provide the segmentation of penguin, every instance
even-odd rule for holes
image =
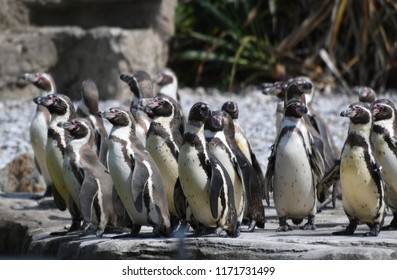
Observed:
[[[364,236],[377,236],[383,223],[385,211],[385,188],[381,170],[374,157],[371,145],[370,136],[372,128],[372,115],[369,106],[364,103],[357,102],[350,105],[347,110],[341,112],[341,117],[346,117],[350,119],[350,123],[347,137],[344,144],[341,155],[339,171],[342,193],[342,202],[344,210],[349,220],[349,224],[345,230],[333,232],[333,235],[353,235],[359,222],[365,223],[369,226],[370,231],[365,233]]]
[[[222,111],[213,111],[211,117],[208,118],[205,124],[205,134],[209,149],[218,159],[226,169],[233,182],[234,190],[235,203],[238,216],[238,221],[241,223],[243,219],[248,220],[248,224],[247,232],[253,232],[256,226],[264,229],[265,219],[264,207],[262,202],[260,184],[256,173],[250,162],[240,149],[235,139],[235,132],[233,120],[227,112]]]
[[[99,116],[108,120],[113,125],[109,134],[109,142],[108,161],[109,169],[116,191],[133,223],[130,235],[137,236],[142,225],[151,226],[155,235],[169,237],[170,235],[170,218],[165,190],[160,171],[152,158],[135,134],[135,125],[134,120],[130,111],[119,107],[114,107],[107,110],[98,112]]]
[[[70,138],[70,134],[65,130],[56,125],[60,122],[67,122],[76,117],[75,109],[70,98],[62,94],[50,94],[44,97],[37,97],[33,100],[36,104],[44,106],[48,109],[51,115],[51,121],[49,125],[47,133],[46,154],[46,159],[48,170],[52,180],[54,188],[52,189],[55,204],[59,210],[63,211],[68,209],[72,217],[72,224],[68,231],[75,231],[80,229],[81,223],[81,214],[75,202],[70,197],[70,192],[63,176],[63,165],[66,149],[66,145]]]
[[[333,137],[325,121],[316,113],[315,113],[310,104],[314,94],[313,85],[309,78],[305,77],[299,77],[289,82],[286,88],[284,96],[284,104],[286,104],[292,100],[301,100],[306,107],[308,111],[303,117],[305,123],[313,137],[315,145],[319,151],[323,159],[325,171],[326,172],[332,168],[339,158],[340,152],[333,141]],[[340,186],[337,181],[333,186],[331,197],[329,194],[329,189],[324,188],[320,191],[317,191],[317,197],[320,203],[318,210],[321,211],[331,200],[334,208],[336,204],[336,199]]]
[[[179,103],[180,103],[180,96],[178,92],[178,80],[176,74],[169,68],[165,68],[157,74],[156,81],[156,83],[159,88],[157,92],[163,94],[168,95]]]
[[[130,105],[130,110],[136,123],[135,132],[137,136],[145,146],[146,136],[152,117],[145,112],[137,109],[139,99],[146,98],[152,98],[155,96],[154,92],[152,79],[148,73],[140,70],[135,72],[131,75],[125,74],[120,74],[120,80],[124,82],[129,85],[130,89],[133,94],[133,98]]]
[[[178,171],[182,189],[194,216],[198,222],[207,227],[216,228],[216,234],[221,234],[223,229],[229,237],[238,237],[240,233],[235,204],[234,193],[232,182],[225,168],[213,154],[209,151],[208,144],[205,139],[204,130],[205,119],[212,114],[209,105],[203,102],[197,102],[190,108],[186,128],[178,158]]]
[[[103,119],[96,115],[99,110],[98,106],[99,100],[99,93],[96,85],[94,81],[88,79],[82,82],[81,89],[81,99],[78,104],[76,113],[78,117],[87,118],[91,123],[93,127],[95,132],[94,136],[95,136],[93,144],[96,152],[102,164],[107,165],[108,138],[108,134],[103,123]]]
[[[286,88],[288,85],[288,83],[279,81],[281,82],[269,83],[265,83],[261,85],[261,90],[263,94],[268,95],[272,95],[276,96],[278,99],[275,115],[276,135],[279,131],[280,125],[284,115],[284,96]]]
[[[245,188],[250,186],[244,184],[244,175],[241,170],[239,163],[233,150],[230,146],[226,134],[230,137],[230,133],[234,137],[234,127],[232,121],[228,122],[225,127],[227,113],[223,111],[212,111],[211,116],[206,119],[204,126],[204,133],[208,146],[209,151],[216,157],[226,170],[227,173],[231,180],[234,193],[234,202],[237,215],[237,221],[238,225],[241,225],[244,217],[244,211],[246,207],[246,195]],[[234,149],[240,151],[239,149],[235,144]],[[246,157],[244,164],[247,164]]]
[[[324,165],[322,157],[314,146],[314,141],[311,134],[303,120],[302,116],[307,113],[307,108],[300,100],[292,100],[286,107],[280,129],[273,148],[273,153],[269,160],[266,172],[265,177],[269,190],[273,191],[273,197],[275,206],[279,220],[279,226],[276,231],[287,231],[292,230],[291,226],[287,223],[287,219],[291,218],[294,224],[300,224],[305,217],[308,217],[308,222],[301,228],[305,230],[315,230],[316,198],[316,185],[323,175]]]
[[[393,218],[390,225],[383,227],[382,230],[397,230],[397,176],[396,172],[397,168],[397,131],[396,108],[393,102],[388,99],[376,99],[371,105],[371,110],[373,118],[373,125],[371,135],[371,141],[374,151],[374,155],[378,163],[382,166],[381,170],[384,178],[386,191],[387,194],[386,199],[387,204],[390,208],[393,214]]]
[[[253,172],[255,173],[258,178],[260,186],[261,193],[261,197],[266,200],[268,206],[270,204],[270,197],[266,196],[265,185],[265,181],[263,172],[259,162],[254,152],[251,144],[244,131],[241,127],[238,121],[239,113],[239,109],[237,103],[233,101],[227,101],[222,105],[221,109],[229,114],[232,118],[235,130],[235,140],[238,146],[253,168]]]
[[[182,142],[182,136],[179,130],[181,119],[181,112],[176,100],[169,96],[160,94],[153,98],[140,99],[137,107],[150,113],[153,117],[151,124],[147,133],[146,144],[146,149],[156,163],[160,171],[164,183],[171,220],[171,225],[174,230],[180,225],[186,228],[186,223],[187,203],[180,184],[178,169],[178,160],[179,152]]]
[[[185,129],[186,119],[184,115],[181,107],[181,103],[180,96],[178,90],[178,80],[176,74],[169,68],[165,68],[157,74],[157,76],[156,83],[159,89],[158,89],[157,93],[159,94],[163,94],[169,96],[175,100],[177,101],[177,106],[179,106],[179,110],[181,113],[181,117],[182,121],[179,128],[181,135],[183,135]]]
[[[369,104],[369,105],[376,100],[376,94],[374,90],[370,87],[360,86],[353,88],[353,92],[358,95],[358,101],[361,102]]]
[[[67,122],[61,122],[57,125],[70,133],[72,139],[67,142],[63,166],[63,171],[65,182],[68,186],[72,198],[77,205],[81,213],[84,222],[82,228],[84,234],[94,232],[98,237],[102,236],[107,225],[116,226],[118,218],[113,208],[112,201],[113,196],[112,192],[113,186],[113,182],[109,172],[100,160],[96,152],[92,149],[95,139],[95,130],[89,120],[84,118],[77,118]]]
[[[35,162],[38,170],[43,177],[46,184],[46,189],[43,195],[44,197],[48,196],[52,196],[52,181],[47,167],[45,151],[47,140],[47,131],[51,119],[51,115],[45,106],[37,105],[35,114],[30,122],[29,133],[31,144],[33,149]],[[56,92],[56,86],[51,74],[38,72],[34,74],[30,73],[25,73],[22,77],[24,80],[29,82],[39,89],[39,96],[44,96]]]

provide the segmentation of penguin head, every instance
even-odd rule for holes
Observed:
[[[286,117],[299,118],[300,118],[308,112],[307,108],[301,101],[297,100],[291,100],[287,105],[285,109],[284,114]]]
[[[98,110],[99,93],[96,85],[94,81],[88,79],[84,81],[83,82],[81,86],[81,103],[82,101],[89,112],[89,114],[94,114],[99,111]]]
[[[49,111],[51,114],[60,115],[64,115],[69,112],[70,112],[72,117],[75,113],[75,110],[73,104],[70,99],[70,98],[65,95],[61,94],[50,94],[44,97],[37,97],[32,100],[37,104],[40,105],[47,107]]]
[[[376,94],[374,90],[372,88],[368,87],[355,87],[354,89],[353,87],[353,92],[356,93],[359,97],[359,102],[368,103],[372,103],[376,98]]]
[[[227,101],[222,105],[221,110],[224,111],[230,115],[233,120],[238,119],[239,115],[239,109],[237,103],[233,101]]]
[[[68,131],[72,137],[76,139],[80,139],[85,137],[90,134],[92,134],[91,131],[93,131],[92,125],[91,124],[87,119],[81,118],[77,118],[67,122],[60,122],[56,125]]]
[[[163,94],[158,94],[155,98],[150,98],[140,99],[138,103],[138,108],[143,110],[150,115],[154,117],[159,116],[172,116],[175,111],[177,102],[172,98]]]
[[[25,73],[22,77],[22,79],[31,83],[37,87],[39,89],[48,92],[54,92],[56,91],[55,87],[55,83],[53,79],[50,74],[38,72],[33,74],[29,73]]]
[[[146,98],[153,97],[153,85],[152,80],[150,76],[147,72],[143,71],[138,71],[133,74],[134,75],[122,74],[120,76],[120,80],[128,84],[132,93],[133,93],[135,97],[139,99],[142,98]]]
[[[369,106],[366,104],[361,102],[357,102],[350,105],[347,110],[340,112],[340,116],[344,117],[348,117],[353,124],[366,124],[371,123],[372,119],[372,115]]]
[[[285,104],[286,104],[291,100],[294,98],[300,98],[303,103],[306,103],[305,96],[305,94],[308,94],[312,92],[313,86],[312,82],[310,80],[303,78],[297,78],[295,79],[294,79],[289,82],[285,92]]]
[[[108,120],[112,125],[117,126],[132,126],[133,124],[131,116],[131,113],[127,110],[121,107],[113,107],[106,110],[97,112],[97,115]]]
[[[158,73],[155,81],[158,86],[162,87],[173,83],[176,82],[176,76],[174,72],[171,69],[167,68]]]
[[[393,120],[395,117],[396,108],[393,102],[388,99],[378,99],[372,103],[370,109],[371,107],[372,114],[374,121],[378,121],[382,120],[391,119]]]
[[[218,131],[222,131],[224,127],[224,117],[227,113],[223,111],[217,110],[219,111],[212,111],[210,116],[207,117],[205,121],[205,129],[211,131],[215,132]]]
[[[271,83],[263,83],[261,86],[261,90],[263,94],[268,95],[273,95],[282,100],[284,99],[287,86],[288,86],[288,82],[284,82],[278,81],[279,82]]]
[[[211,112],[210,108],[208,104],[203,102],[196,102],[191,108],[189,112],[188,119],[188,121],[195,122],[200,122],[204,123],[206,119],[210,116],[211,116]]]

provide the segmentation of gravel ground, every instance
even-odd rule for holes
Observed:
[[[269,148],[273,143],[275,136],[275,110],[277,101],[275,97],[267,96],[263,95],[260,91],[248,89],[239,94],[229,93],[222,93],[216,90],[205,90],[202,88],[195,89],[185,88],[180,90],[182,106],[186,117],[191,106],[198,101],[203,101],[208,103],[215,110],[219,109],[224,102],[232,99],[238,103],[240,110],[240,115],[239,119],[241,127],[244,129],[251,143],[264,170],[267,165],[267,158],[270,152]],[[29,100],[24,101],[12,101],[0,102],[0,109],[2,113],[0,117],[0,169],[2,168],[18,154],[32,151],[29,141],[29,127],[31,118],[34,114],[35,110],[35,104]],[[329,124],[337,147],[342,147],[347,132],[348,124],[348,120],[339,116],[339,113],[356,100],[342,95],[327,96],[318,94],[314,100],[313,107]],[[100,101],[100,109],[121,105],[119,101]],[[105,121],[105,125],[110,129],[109,123]]]

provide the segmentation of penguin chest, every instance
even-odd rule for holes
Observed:
[[[30,127],[30,139],[34,153],[34,155],[40,168],[40,170],[45,179],[47,184],[51,182],[50,176],[48,172],[46,160],[46,150],[47,138],[48,124],[45,116],[42,112],[38,111],[32,120]]]
[[[149,153],[155,162],[160,171],[163,181],[165,188],[166,195],[169,209],[172,214],[176,215],[177,213],[175,206],[174,197],[174,192],[175,184],[177,180],[178,176],[178,163],[171,151],[170,147],[167,144],[161,136],[155,135],[149,135],[146,140],[146,148]]]
[[[287,216],[291,218],[303,218],[314,211],[316,202],[315,193],[315,189],[313,183],[312,171],[306,150],[301,135],[294,131],[287,134],[279,140],[275,162],[275,168],[273,181],[274,191],[274,201],[277,212],[279,216]]]
[[[210,208],[209,185],[209,178],[200,161],[199,156],[205,157],[204,155],[200,155],[201,151],[199,151],[189,144],[184,144],[181,148],[178,159],[178,165],[179,177],[183,192],[186,198],[195,218],[202,223],[208,226],[216,226],[216,220],[212,216]]]
[[[72,168],[72,166],[69,160],[69,158],[65,157],[63,174],[65,179],[65,184],[67,185],[70,195],[75,203],[80,209],[80,201],[79,197],[80,195],[81,185],[79,181],[74,172],[74,170],[77,170],[77,168]]]
[[[355,147],[345,146],[344,150],[341,157],[340,173],[340,177],[342,192],[342,200],[344,209],[347,213],[363,222],[372,222],[374,218],[379,213],[379,204],[380,195],[376,184],[368,168],[368,167],[373,165],[367,165],[365,158],[365,152],[363,148],[359,147]]]
[[[134,156],[132,149],[128,146],[126,141],[116,141],[110,140],[108,160],[109,164],[109,171],[111,175],[114,185],[115,189],[125,208],[129,216],[133,222],[142,225],[148,225],[148,213],[145,205],[144,204],[143,209],[140,213],[136,208],[134,198],[132,192],[132,180],[133,172],[135,167],[132,165],[130,156]]]
[[[216,145],[210,142],[209,148],[213,154],[220,162],[222,164],[231,180],[232,184],[231,186],[227,186],[227,191],[233,191],[234,195],[234,202],[237,213],[238,219],[241,223],[243,216],[245,205],[245,192],[243,186],[242,181],[237,169],[237,165],[232,162],[232,158],[231,151],[225,146],[220,147],[220,142]]]
[[[69,192],[64,182],[63,169],[64,156],[63,153],[64,147],[61,143],[61,139],[48,137],[46,148],[46,161],[48,170],[52,180],[54,186],[65,202],[69,202]]]
[[[389,147],[383,136],[378,134],[374,134],[371,139],[374,147],[374,155],[377,161],[382,167],[382,171],[386,185],[387,193],[387,197],[388,203],[393,209],[397,209],[397,158],[393,151]]]

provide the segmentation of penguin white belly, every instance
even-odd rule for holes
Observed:
[[[132,189],[131,179],[132,181],[132,171],[128,164],[126,163],[123,151],[123,147],[121,144],[110,141],[108,158],[109,166],[109,171],[113,180],[116,191],[120,198],[129,216],[133,222],[142,225],[148,225],[148,217],[147,212],[144,206],[142,212],[138,212],[135,206],[134,202],[131,187]]]
[[[382,171],[386,185],[387,195],[387,202],[390,207],[397,210],[397,161],[396,157],[393,152],[388,146],[388,144],[384,141],[383,137],[373,137],[372,139],[375,147],[374,152],[375,157],[382,168]]]
[[[57,146],[57,142],[50,138],[49,138],[47,142],[46,149],[46,160],[49,173],[52,179],[54,185],[60,195],[66,203],[69,210],[69,192],[64,181],[63,170],[63,156],[61,152]]]
[[[348,214],[357,218],[363,222],[372,222],[374,217],[376,216],[379,211],[378,207],[379,203],[379,194],[376,185],[367,169],[366,163],[364,159],[364,152],[362,148],[357,148],[351,149],[349,146],[345,147],[341,158],[340,175],[342,194],[342,200],[344,209]]]
[[[71,197],[78,207],[80,210],[80,203],[79,196],[81,188],[81,186],[77,179],[73,174],[73,172],[69,162],[64,162],[63,173],[64,181],[69,191]],[[65,161],[67,161],[66,158]]]
[[[165,188],[166,198],[167,196],[168,207],[171,214],[177,215],[174,199],[174,190],[176,181],[178,177],[178,162],[176,161],[169,148],[161,137],[156,135],[150,135],[146,140],[146,148],[149,153],[152,157],[160,171],[163,181]]]
[[[237,212],[237,221],[242,222],[245,206],[245,192],[243,188],[242,182],[237,170],[235,168],[229,158],[229,156],[225,150],[217,147],[213,148],[210,143],[210,148],[214,155],[219,160],[226,170],[231,180],[233,185],[229,187],[233,188],[234,196],[235,207]]]
[[[289,133],[281,139],[277,148],[274,177],[274,199],[275,207],[279,216],[285,216],[298,219],[303,218],[314,212],[316,202],[315,190],[313,186],[313,180],[311,167],[301,138],[297,133]]]
[[[47,184],[50,184],[52,180],[48,171],[46,159],[46,149],[47,137],[48,125],[45,116],[41,111],[37,111],[31,123],[30,128],[30,139],[34,154],[38,164],[41,172]]]
[[[181,148],[178,160],[178,170],[182,188],[194,216],[197,220],[207,226],[214,227],[217,225],[216,220],[212,217],[209,199],[209,184],[207,175],[202,167],[197,155],[198,151],[189,145],[183,145]],[[219,210],[218,213],[221,213],[221,207],[219,205]]]

